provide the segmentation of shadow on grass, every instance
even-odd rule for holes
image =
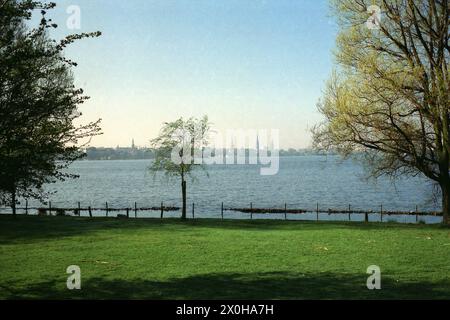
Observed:
[[[76,236],[101,231],[119,229],[123,230],[132,229],[159,230],[168,229],[174,232],[190,231],[194,228],[212,228],[219,229],[263,231],[274,230],[282,231],[305,230],[325,230],[348,229],[371,230],[406,229],[410,228],[433,229],[441,228],[439,225],[412,225],[392,223],[382,223],[340,222],[293,221],[273,220],[235,220],[201,219],[183,221],[179,219],[170,218],[161,220],[153,218],[139,219],[128,219],[106,218],[54,217],[20,216],[0,215],[0,244],[12,244],[37,240],[51,240],[57,238]]]
[[[66,290],[65,278],[58,281],[54,279],[24,287],[18,288],[11,284],[0,286],[2,292],[2,298],[11,299],[175,299],[204,299],[208,300],[221,299],[450,299],[450,281],[435,283],[423,282],[407,283],[397,282],[389,278],[382,278],[382,290],[367,290],[366,285],[366,275],[320,273],[314,274],[305,274],[280,272],[270,273],[251,273],[247,274],[229,273],[196,275],[185,278],[175,278],[164,281],[157,281],[145,279],[130,279],[132,280],[95,278],[82,279],[82,290]]]

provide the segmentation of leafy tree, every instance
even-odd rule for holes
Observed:
[[[58,26],[45,16],[47,12],[55,7],[55,3],[44,3],[40,1],[18,0],[0,0],[0,201],[11,206],[15,215],[18,197],[31,197],[43,201],[46,196],[42,188],[44,184],[75,177],[63,171],[69,164],[84,155],[78,143],[80,139],[85,139],[99,134],[99,120],[85,125],[76,126],[73,121],[82,116],[77,107],[89,98],[83,94],[83,89],[75,88],[71,68],[77,64],[65,58],[63,52],[66,46],[78,39],[100,36],[100,32],[71,35],[58,42],[48,37],[48,30]],[[42,17],[38,26],[33,28],[26,26],[25,22],[31,18],[35,10],[39,10]]]
[[[332,2],[341,29],[337,39],[337,67],[318,106],[326,120],[314,129],[314,140],[317,148],[334,148],[348,157],[355,151],[363,151],[365,161],[370,165],[372,176],[389,175],[395,177],[406,174],[423,175],[436,182],[442,191],[443,220],[445,224],[449,224],[450,196],[449,154],[450,128],[449,110],[450,76],[448,67],[450,54],[449,35],[450,8],[448,0],[385,0],[379,1],[357,0],[336,0]],[[379,29],[368,28],[366,22],[371,14],[367,9],[374,4],[379,4],[382,13]]]
[[[181,118],[175,121],[164,123],[158,137],[150,141],[155,151],[155,159],[150,169],[155,173],[159,171],[164,171],[167,177],[172,177],[176,176],[181,178],[182,201],[182,219],[186,219],[186,200],[187,196],[186,177],[191,176],[195,168],[204,168],[204,164],[194,162],[194,158],[202,159],[202,148],[208,144],[208,136],[210,129],[210,123],[205,115],[202,119],[192,118],[185,120]]]

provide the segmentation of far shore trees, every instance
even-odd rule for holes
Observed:
[[[394,177],[406,174],[423,175],[439,184],[442,195],[443,223],[449,225],[450,197],[450,177],[449,173],[450,149],[450,72],[449,68],[450,50],[450,15],[449,0],[408,1],[402,0],[333,0],[333,4],[340,26],[336,55],[338,66],[329,83],[319,108],[326,121],[314,129],[315,146],[322,149],[333,148],[347,156],[356,151],[363,151],[365,159],[372,169],[372,176],[389,175]],[[373,4],[379,5],[382,14],[379,23],[373,20],[378,14],[369,10]]]
[[[202,164],[198,164],[194,162],[194,158],[202,148],[208,144],[208,137],[210,129],[210,124],[207,115],[200,119],[192,118],[185,120],[181,118],[175,121],[165,123],[160,131],[159,136],[151,141],[152,147],[155,148],[155,158],[150,170],[154,172],[163,171],[167,177],[173,177],[175,176],[181,178],[182,204],[182,219],[186,219],[186,209],[187,193],[186,178],[191,175],[194,168],[204,168]]]
[[[79,39],[100,36],[99,32],[71,35],[57,42],[49,37],[48,30],[58,27],[51,20],[46,18],[47,11],[55,7],[55,3],[24,0],[0,0],[0,202],[11,206],[14,215],[16,212],[16,205],[18,197],[34,198],[43,201],[46,196],[42,188],[43,184],[74,177],[63,170],[72,162],[84,155],[78,142],[99,134],[100,130],[98,125],[100,120],[83,125],[76,126],[73,122],[81,116],[78,106],[89,98],[83,94],[83,89],[75,88],[71,67],[77,65],[63,56],[63,52],[66,46]],[[33,28],[27,25],[35,11],[42,16],[39,25]]]

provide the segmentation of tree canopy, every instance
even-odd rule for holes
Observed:
[[[340,31],[337,40],[336,60],[338,65],[329,82],[323,98],[319,103],[319,109],[325,117],[325,121],[314,129],[315,146],[322,149],[333,148],[348,156],[355,151],[362,151],[371,168],[373,176],[388,175],[421,174],[438,183],[442,190],[444,221],[448,223],[450,204],[449,150],[450,146],[449,109],[450,76],[448,66],[450,56],[449,33],[450,11],[448,0],[385,0],[379,1],[357,0],[334,0],[331,5],[338,19]],[[368,8],[374,4],[379,5],[382,14],[378,28],[368,28],[366,21],[373,15]]]
[[[71,35],[58,42],[50,38],[48,30],[58,26],[46,18],[47,12],[55,7],[55,3],[43,3],[39,1],[1,0],[0,5],[0,184],[0,200],[11,205],[14,212],[17,197],[30,197],[43,200],[46,196],[42,189],[43,184],[74,177],[63,170],[71,163],[84,155],[80,141],[91,137],[100,133],[99,124],[100,120],[83,125],[75,125],[74,121],[82,115],[77,107],[88,99],[81,89],[75,87],[71,69],[76,63],[64,57],[63,52],[66,46],[79,39],[99,36],[100,32]],[[29,27],[26,22],[37,12],[42,16],[37,27]]]
[[[151,141],[152,146],[155,150],[155,158],[150,169],[154,172],[162,171],[169,177],[180,177],[181,181],[183,206],[182,211],[182,218],[186,218],[186,177],[191,175],[194,169],[199,167],[204,168],[204,165],[195,160],[202,159],[202,154],[203,148],[207,146],[210,127],[209,118],[205,116],[201,119],[193,118],[186,119],[180,118],[175,121],[165,123],[160,131],[159,136]]]

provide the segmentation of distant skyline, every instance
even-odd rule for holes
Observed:
[[[280,129],[280,148],[307,148],[310,143],[310,128],[322,119],[315,107],[332,69],[332,51],[334,47],[337,27],[329,13],[328,0],[266,1],[258,0],[200,1],[96,0],[63,0],[57,2],[57,8],[50,15],[59,26],[55,37],[81,32],[100,31],[104,34],[99,38],[82,40],[68,48],[66,55],[80,65],[74,69],[76,83],[92,98],[81,107],[84,122],[102,118],[103,135],[92,139],[91,146],[103,147],[129,146],[133,137],[137,146],[149,146],[149,140],[157,135],[162,123],[184,117],[207,115],[218,130],[235,129]],[[81,30],[69,30],[65,24],[70,15],[66,11],[70,5],[77,5],[81,10]]]
[[[118,148],[129,149],[152,148],[148,145],[141,145],[134,143],[134,139],[132,139],[130,143],[127,145],[128,144],[122,145],[118,144],[114,146],[100,145],[91,145],[86,148],[101,148],[114,149]],[[303,147],[293,148],[295,147],[283,148],[281,147],[277,150],[283,150],[288,151],[289,149],[300,150],[304,150],[309,148],[307,147]],[[245,146],[247,147],[242,147],[240,148],[252,150],[253,149],[259,149],[257,148],[252,148]],[[239,148],[236,146],[234,146],[234,148]],[[225,148],[226,150],[226,147],[222,147]],[[221,147],[216,147],[219,148]]]

